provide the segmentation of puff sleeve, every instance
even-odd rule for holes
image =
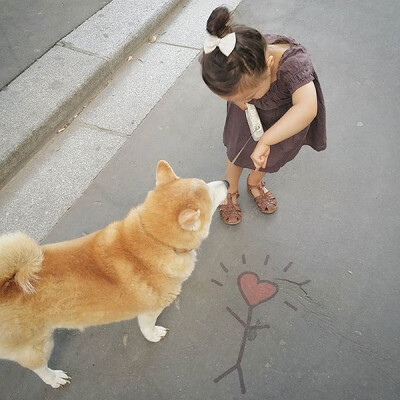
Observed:
[[[310,57],[305,49],[301,46],[297,46],[293,50],[289,56],[285,58],[279,68],[279,75],[278,79],[282,79],[291,95],[299,88],[310,82],[314,80],[314,69]]]

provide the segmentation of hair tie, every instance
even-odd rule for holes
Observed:
[[[207,36],[203,47],[205,54],[211,53],[213,51],[218,47],[223,54],[227,57],[231,54],[235,46],[236,42],[236,38],[235,31],[221,38],[217,37],[218,36],[210,35],[207,31]]]

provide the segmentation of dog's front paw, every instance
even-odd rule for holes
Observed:
[[[162,338],[166,336],[168,329],[161,326],[154,326],[154,327],[151,331],[147,332],[143,332],[144,335],[147,340],[151,342],[159,342]]]
[[[53,388],[58,388],[65,385],[66,383],[70,383],[70,379],[71,379],[64,371],[60,370],[49,370],[50,372],[46,378],[45,383],[49,384]]]

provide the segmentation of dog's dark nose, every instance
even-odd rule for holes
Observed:
[[[228,181],[227,180],[223,180],[223,181],[225,184],[227,189],[228,189],[230,185]]]

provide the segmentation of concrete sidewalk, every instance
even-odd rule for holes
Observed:
[[[218,0],[206,1],[193,0],[179,4],[162,23],[153,29],[151,43],[145,43],[128,56],[104,90],[74,117],[73,121],[65,130],[53,136],[23,168],[0,191],[0,232],[13,231],[16,226],[40,240],[45,236],[63,214],[74,202],[129,136],[133,134],[140,123],[167,91],[190,63],[199,54],[204,38],[205,21],[212,10],[220,4]],[[148,30],[146,23],[155,23],[155,11],[142,15],[134,8],[125,14],[118,6],[122,4],[126,8],[136,0],[115,0],[62,41],[63,47],[58,46],[57,51],[68,51],[80,58],[98,63],[109,71],[115,67],[111,63],[117,64],[118,57],[122,57],[132,43],[132,37],[139,34],[140,29]],[[12,129],[6,130],[0,137],[0,160],[3,153],[5,168],[13,170],[12,165],[19,162],[13,155],[20,144],[24,146],[29,143],[37,147],[38,141],[31,142],[33,132],[43,136],[43,129],[35,131],[28,111],[23,115],[16,99],[26,95],[25,83],[18,93],[12,91],[0,92],[0,97],[4,94],[12,104],[3,103],[5,115],[0,124],[12,125]],[[74,104],[86,97],[83,87],[75,87],[76,79],[87,79],[80,74],[84,65],[77,59],[68,58],[69,62],[65,69],[65,76],[58,77],[67,87],[72,88],[67,97]],[[48,131],[52,124],[42,115],[50,110],[41,108],[41,98],[25,98],[22,104],[28,106]],[[71,110],[72,105],[60,104],[57,99],[57,107],[62,107],[62,112],[54,114],[54,108],[49,117],[65,122],[65,114]],[[64,97],[63,85],[54,84],[51,99]],[[172,4],[172,0],[159,0],[149,7],[142,1],[139,10],[164,5]],[[41,72],[43,78],[53,83],[54,76],[51,70]],[[100,40],[95,34],[99,31],[110,37],[108,41]],[[227,4],[232,10],[240,0],[228,0]],[[86,54],[90,49],[101,57]],[[92,68],[86,76],[94,77]],[[157,12],[165,14],[165,10],[160,8]],[[40,86],[43,81],[34,81]],[[108,31],[101,31],[105,25]]]
[[[243,222],[235,227],[225,226],[216,215],[211,228],[211,233],[201,249],[194,273],[184,285],[181,298],[161,315],[160,324],[171,328],[165,340],[157,344],[145,342],[134,320],[90,329],[82,332],[60,330],[56,335],[50,367],[65,369],[73,379],[71,385],[57,391],[45,386],[33,373],[6,361],[0,361],[0,399],[39,400],[126,400],[193,400],[270,399],[291,400],[398,400],[400,391],[400,320],[398,316],[400,270],[399,266],[400,212],[398,177],[399,119],[397,108],[400,90],[396,72],[400,61],[397,46],[399,10],[392,1],[338,2],[326,4],[319,1],[271,0],[266,11],[264,0],[243,0],[235,11],[238,19],[263,31],[289,34],[309,48],[322,85],[328,110],[328,149],[320,154],[304,147],[297,158],[276,174],[267,177],[267,184],[278,198],[279,210],[270,216],[260,214],[253,201],[245,192],[245,173],[240,185]],[[65,240],[90,232],[124,216],[131,207],[141,202],[155,183],[155,167],[158,159],[167,159],[181,177],[196,176],[206,180],[222,179],[224,171],[224,149],[221,141],[226,105],[206,88],[201,80],[199,62],[193,58],[191,65],[161,99],[86,190],[45,238],[45,242]],[[236,364],[244,328],[237,318],[245,320],[249,310],[238,288],[237,278],[243,272],[251,272],[279,286],[277,296],[253,309],[252,325],[260,326],[268,324],[270,328],[250,330],[241,362],[242,382],[236,369],[222,378],[223,373]],[[127,75],[121,74],[108,93],[123,94]],[[97,101],[91,117],[100,116],[110,103],[104,98]],[[391,60],[382,76],[382,60]]]

